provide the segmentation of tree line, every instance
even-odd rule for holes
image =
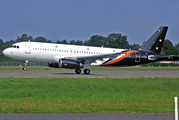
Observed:
[[[22,42],[26,41],[39,42],[52,43],[63,44],[80,45],[88,46],[105,47],[111,48],[128,49],[133,49],[131,50],[139,49],[140,47],[140,45],[135,43],[136,44],[129,44],[129,42],[127,40],[127,36],[123,35],[120,33],[112,33],[105,37],[101,35],[95,35],[91,36],[89,40],[84,41],[80,40],[72,40],[68,42],[64,39],[65,40],[58,40],[55,42],[51,42],[53,41],[49,40],[42,36],[37,37],[33,39],[33,37],[26,34],[23,34],[19,37],[18,35],[17,39],[4,42],[1,38],[0,40],[0,50],[3,50],[8,47],[17,42]],[[166,39],[164,42],[162,50],[162,53],[168,55],[178,55],[179,53],[179,43],[174,45],[173,44],[170,40]]]

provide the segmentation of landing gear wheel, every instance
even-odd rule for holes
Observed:
[[[84,72],[84,74],[90,74],[90,70],[89,69],[85,69]]]
[[[81,69],[77,68],[75,71],[76,74],[80,74],[81,73]]]
[[[23,67],[23,70],[26,71],[27,69],[27,67]]]
[[[26,67],[28,63],[28,60],[25,60],[25,64],[24,62],[25,67],[23,67],[23,70],[26,71],[27,69],[27,67]]]

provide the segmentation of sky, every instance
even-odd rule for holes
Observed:
[[[169,26],[168,33],[167,31],[166,39],[168,39],[174,44],[179,43],[179,37],[178,39],[179,29],[179,0],[140,0],[0,0],[0,38],[4,41],[14,40],[17,39],[17,36],[21,36],[24,33],[33,37],[34,38],[42,36],[55,42],[58,40],[66,39],[67,41],[76,40],[83,40],[81,41],[89,40],[92,35],[101,35],[106,37],[112,33],[120,33],[127,36],[127,39],[131,45],[132,44],[136,43],[141,45],[144,41],[148,39],[156,30],[160,26]]]

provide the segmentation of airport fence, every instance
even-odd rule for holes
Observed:
[[[16,67],[21,66],[19,67],[24,66],[24,62],[0,62],[0,66],[18,66]],[[29,61],[28,66],[48,66],[46,62],[30,62]]]

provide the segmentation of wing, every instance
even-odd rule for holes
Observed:
[[[107,58],[111,59],[116,57],[121,54],[124,54],[122,53],[126,51],[123,51],[121,52],[108,54],[98,55],[82,56],[78,56],[77,59],[77,60],[86,62],[91,64],[92,63],[97,61],[95,60],[104,60],[102,59]]]

